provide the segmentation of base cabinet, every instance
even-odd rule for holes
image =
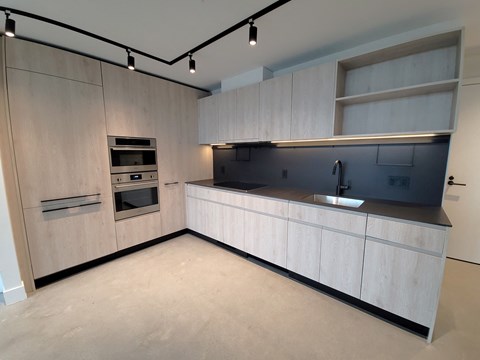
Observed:
[[[245,251],[255,256],[282,267],[286,267],[287,228],[287,220],[248,211],[245,211]]]
[[[322,238],[320,268],[320,282],[330,287],[352,296],[359,298],[361,288],[363,260],[365,241],[365,237],[357,237],[334,231],[322,229]]]
[[[118,250],[125,249],[157,238],[162,236],[161,221],[161,212],[157,211],[152,213],[117,221],[115,223],[117,238]]]
[[[373,241],[367,240],[366,245],[361,296],[362,300],[403,317],[428,327],[432,325],[436,311],[436,302],[438,298],[440,289],[440,283],[443,276],[443,267],[442,258]]]
[[[287,265],[287,269],[318,282],[320,281],[320,256],[322,241],[322,230],[321,228],[298,223],[289,220],[288,225]]]
[[[24,209],[25,220],[34,278],[37,279],[115,252],[117,248],[115,233],[115,226],[113,218],[113,210],[112,197],[100,198],[101,204],[99,204],[49,212],[42,212],[42,207]]]
[[[245,210],[233,207],[227,206],[222,205],[222,211],[223,219],[222,223],[223,231],[223,237],[222,241],[226,244],[243,251],[245,251]]]
[[[176,232],[186,228],[186,224],[185,219],[186,215],[184,191],[184,185],[177,181],[164,183],[159,185],[160,198],[161,228],[161,232],[162,236]]]

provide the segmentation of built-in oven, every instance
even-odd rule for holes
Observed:
[[[125,173],[130,172],[136,172],[157,171],[156,139],[152,138],[144,138],[122,137],[108,136],[108,142],[110,157],[110,169],[111,174]]]
[[[160,210],[158,194],[158,175],[156,171],[151,172],[130,173],[120,174],[115,174],[111,175],[112,182],[114,209],[114,214],[115,220],[120,220],[153,212]]]

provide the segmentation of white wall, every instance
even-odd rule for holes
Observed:
[[[21,280],[16,253],[15,251],[14,242],[7,202],[6,196],[6,192],[3,173],[1,160],[0,156],[0,294],[0,301],[8,305],[26,299],[26,295],[23,283]]]

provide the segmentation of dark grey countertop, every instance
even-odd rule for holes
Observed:
[[[451,227],[452,225],[442,207],[438,206],[422,206],[415,204],[405,203],[393,201],[386,201],[371,199],[361,199],[365,202],[358,208],[347,207],[338,205],[318,203],[306,198],[313,193],[300,189],[287,188],[267,186],[252,190],[247,191],[215,186],[213,179],[192,181],[186,183],[223,190],[272,198],[297,202],[341,209],[368,214],[377,215],[418,222],[443,226]]]

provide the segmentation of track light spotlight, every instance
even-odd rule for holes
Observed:
[[[14,37],[15,35],[15,20],[9,18],[10,14],[9,10],[5,12],[6,17],[5,26],[5,35],[7,35],[9,37]]]
[[[189,70],[191,74],[192,72],[192,74],[196,72],[196,67],[195,60],[192,59],[193,54],[192,56],[191,52],[188,56],[189,56]]]
[[[254,22],[253,19],[250,19],[249,24],[250,24],[249,33],[249,43],[252,47],[253,46],[257,44],[257,28],[258,27],[254,26]]]
[[[128,69],[133,70],[135,70],[135,59],[131,54],[130,56],[131,51],[128,49],[126,49],[128,55],[127,58],[127,65]]]

